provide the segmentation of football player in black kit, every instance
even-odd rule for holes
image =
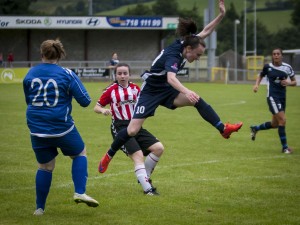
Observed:
[[[272,119],[259,125],[254,125],[250,127],[251,133],[251,137],[254,142],[257,132],[261,130],[266,130],[274,128],[277,128],[282,147],[282,153],[288,154],[292,153],[292,149],[288,147],[285,129],[286,121],[285,111],[286,105],[286,86],[296,86],[297,84],[295,77],[295,74],[292,68],[289,64],[283,62],[282,50],[279,48],[275,48],[272,52],[272,62],[264,65],[263,69],[257,79],[253,89],[254,92],[257,92],[260,82],[266,75],[267,79],[268,90],[267,93],[267,101],[269,109],[272,114]]]

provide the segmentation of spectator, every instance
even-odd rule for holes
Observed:
[[[14,56],[12,52],[10,51],[7,58],[8,66],[8,67],[12,67],[13,66]]]
[[[4,53],[0,52],[0,66],[2,66],[3,62],[3,54]]]
[[[111,71],[112,78],[113,82],[115,79],[115,75],[114,70],[116,66],[119,62],[117,53],[115,51],[112,55],[112,57],[110,61],[109,60],[109,65],[108,67]]]

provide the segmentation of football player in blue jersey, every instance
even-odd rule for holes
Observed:
[[[204,39],[213,32],[215,28],[221,21],[225,14],[225,9],[224,0],[219,0],[219,15],[207,25],[204,28],[201,32],[197,34],[197,28],[196,24],[193,20],[180,18],[176,33],[181,37],[162,51],[153,62],[151,68],[142,75],[144,82],[141,89],[141,92],[135,107],[134,115],[127,128],[119,131],[108,151],[108,155],[113,156],[116,151],[131,137],[136,135],[141,128],[146,118],[153,116],[158,106],[161,105],[170,109],[176,109],[177,107],[194,106],[202,117],[219,131],[224,138],[228,139],[232,132],[238,131],[242,126],[242,122],[235,124],[227,123],[223,124],[219,117],[212,107],[208,104],[195,92],[187,88],[176,78],[176,74],[182,69],[187,61],[190,63],[199,59],[205,50],[205,44]],[[105,171],[111,159],[105,153],[100,162],[100,167]]]
[[[256,93],[260,84],[262,80],[266,75],[267,79],[267,84],[268,88],[267,95],[267,101],[272,117],[271,121],[268,121],[259,125],[254,125],[250,127],[251,134],[251,138],[254,142],[257,132],[261,130],[266,130],[270,129],[277,128],[282,147],[282,153],[288,154],[292,153],[292,149],[288,147],[286,133],[285,129],[286,121],[285,111],[286,105],[286,86],[296,86],[297,83],[294,72],[292,68],[289,64],[283,62],[283,57],[281,48],[275,48],[272,52],[272,62],[264,65],[264,66],[259,76],[257,77],[255,85],[253,87],[253,91]]]
[[[27,108],[26,116],[31,138],[32,147],[34,151],[38,163],[38,167],[36,175],[36,209],[33,215],[43,215],[45,210],[46,200],[50,189],[52,178],[52,173],[55,167],[55,159],[58,154],[57,148],[60,148],[62,152],[65,156],[69,156],[72,160],[72,177],[75,189],[74,198],[75,203],[85,203],[89,206],[93,207],[97,207],[99,203],[96,200],[85,194],[88,173],[87,172],[87,162],[86,149],[83,141],[75,126],[71,115],[72,107],[71,102],[73,97],[83,107],[87,107],[91,101],[90,97],[78,76],[69,69],[64,68],[58,65],[59,60],[65,57],[66,54],[62,44],[59,40],[45,40],[40,47],[40,51],[42,59],[42,63],[30,69],[23,82],[23,86]]]

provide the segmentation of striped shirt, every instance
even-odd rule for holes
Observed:
[[[128,87],[123,87],[117,83],[114,83],[107,87],[102,94],[97,102],[97,104],[101,106],[101,107],[105,107],[106,105],[110,104],[110,108],[112,113],[112,116],[114,120],[131,120],[131,119],[133,115],[135,104],[137,100],[140,90],[139,86],[131,82],[130,81]]]

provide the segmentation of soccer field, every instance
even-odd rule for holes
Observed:
[[[291,155],[282,155],[277,130],[260,131],[255,142],[251,141],[249,126],[270,120],[271,116],[266,103],[266,86],[260,86],[259,93],[253,94],[251,85],[187,83],[185,85],[199,94],[217,111],[223,122],[236,122],[243,121],[244,125],[238,133],[233,133],[230,139],[223,139],[216,129],[202,119],[193,107],[186,107],[173,111],[160,107],[155,116],[147,120],[144,127],[158,137],[165,147],[165,152],[151,177],[161,196],[145,196],[135,178],[133,164],[122,152],[117,153],[105,174],[98,174],[97,169],[99,160],[111,143],[110,119],[92,112],[98,98],[108,83],[84,83],[92,98],[92,104],[87,108],[81,108],[74,100],[73,105],[73,115],[76,125],[86,144],[89,162],[88,166],[89,176],[87,186],[87,193],[99,201],[100,205],[96,208],[90,208],[82,204],[77,205],[73,200],[73,186],[71,178],[71,160],[61,154],[57,157],[53,178],[44,216],[36,217],[32,215],[35,209],[35,175],[37,166],[34,154],[31,148],[29,133],[26,123],[25,114],[26,105],[21,84],[0,84],[1,127],[0,190],[0,225],[28,224],[51,225],[80,225],[84,224],[117,225],[209,225],[213,224],[262,225],[300,225],[300,219],[300,141],[300,118],[300,87],[289,87],[287,91],[287,125],[286,129],[289,146],[295,150]]]

